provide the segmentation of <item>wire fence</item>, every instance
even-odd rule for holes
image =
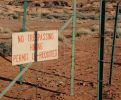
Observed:
[[[10,91],[12,92],[5,95],[5,98],[14,99],[22,99],[37,100],[41,100],[53,98],[54,100],[58,99],[57,95],[69,94],[69,90],[70,72],[71,61],[72,53],[71,55],[72,41],[72,24],[68,25],[68,24],[72,18],[70,17],[72,14],[72,7],[65,3],[62,6],[62,3],[58,4],[57,2],[53,4],[54,3],[48,4],[45,3],[47,2],[41,3],[43,4],[37,2],[33,4],[32,2],[28,2],[27,8],[26,25],[26,30],[29,31],[35,31],[40,30],[38,31],[45,30],[63,30],[59,38],[59,59],[51,61],[43,62],[38,62],[34,64],[32,68],[29,68],[28,72],[25,74],[24,79],[23,85],[21,85],[21,86],[17,84],[16,89],[14,88]],[[5,27],[7,25],[9,30],[5,29],[1,30],[5,33],[19,32],[22,31],[22,25],[23,13],[23,9],[22,7],[24,2],[22,1],[15,1],[10,3],[6,5],[8,6],[0,5],[0,7],[2,10],[0,17],[6,24],[1,23],[3,24],[0,26]],[[84,10],[79,7],[81,6],[77,7],[77,24],[76,29],[77,27],[77,32],[76,37],[81,36],[81,34],[94,34],[92,33],[98,34],[99,32],[99,21],[99,11],[96,11],[92,13],[86,12],[85,14],[85,10]],[[109,33],[113,32],[112,25],[111,27],[107,25],[106,32]],[[109,15],[109,17],[107,17],[107,20],[110,21],[114,20],[115,16]],[[89,28],[86,28],[88,27],[82,24],[86,23],[88,22],[84,20],[88,20],[92,22],[92,24],[88,24]],[[85,79],[85,83],[90,84],[91,84],[90,81],[93,84],[97,84],[93,81],[87,80],[87,82]],[[64,23],[67,23],[68,26],[65,30]],[[4,21],[4,19],[9,19],[6,21],[10,22],[7,24],[8,23]],[[105,72],[105,76],[107,79],[107,72]],[[9,76],[5,76],[8,77],[8,80],[12,78]],[[77,82],[82,81],[80,77],[80,80],[75,81]],[[92,8],[94,9],[90,9],[90,10],[94,10],[97,8]],[[7,51],[9,47],[5,47]],[[8,36],[10,41],[11,36]],[[50,96],[49,98],[48,96],[48,91]],[[16,71],[19,68],[15,68]],[[6,85],[2,86],[6,88]],[[4,34],[3,38],[6,36]],[[58,6],[54,5],[59,5],[59,8]],[[3,81],[0,82],[1,84]],[[43,2],[42,0],[40,1]],[[68,86],[66,87],[63,86]]]

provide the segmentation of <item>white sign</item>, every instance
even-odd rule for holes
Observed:
[[[58,59],[58,31],[56,30],[53,30],[49,31],[38,31],[37,34],[34,32],[27,32],[13,33],[12,36],[12,65],[17,65],[33,62],[34,62],[36,58],[37,61],[43,61],[55,59]]]

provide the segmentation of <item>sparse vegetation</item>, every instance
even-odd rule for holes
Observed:
[[[17,13],[16,13],[12,15],[12,18],[16,20],[19,19],[20,19],[20,15]]]
[[[118,23],[118,28],[121,28],[121,23]]]
[[[99,32],[99,25],[93,25],[91,29],[92,32]]]
[[[105,34],[112,35],[113,35],[114,30],[111,28],[106,28],[105,33]]]
[[[7,28],[0,27],[0,33],[11,33],[11,30]]]
[[[7,44],[9,43],[0,43],[0,55],[5,56],[3,57],[11,55],[12,51],[11,44],[9,42],[10,45]]]
[[[121,28],[118,28],[117,31],[117,33],[120,37],[121,33]]]
[[[92,33],[92,31],[90,29],[86,28],[81,28],[77,33],[76,35],[77,37],[83,35],[87,35]]]
[[[77,100],[95,100],[97,97],[97,86],[98,82],[103,82],[103,99],[108,100],[121,100],[121,94],[117,95],[117,91],[121,91],[121,82],[119,78],[121,76],[120,69],[120,61],[120,52],[121,50],[119,46],[121,42],[120,39],[116,39],[116,44],[119,48],[116,48],[114,63],[114,69],[113,78],[114,82],[112,87],[107,87],[107,81],[109,70],[109,64],[105,63],[104,66],[104,81],[97,80],[98,67],[98,60],[101,61],[98,57],[98,48],[100,36],[99,33],[99,0],[78,0],[77,7],[77,25],[76,23],[77,32],[75,41],[72,38],[73,23],[71,21],[66,29],[61,34],[59,30],[58,38],[59,42],[57,48],[58,46],[58,58],[51,61],[43,61],[34,63],[34,67],[30,68],[29,69],[25,76],[26,77],[23,83],[24,86],[19,86],[19,84],[15,85],[14,89],[11,89],[9,93],[3,97],[7,100],[10,99],[44,100],[72,100],[70,99]],[[11,79],[13,79],[18,72],[18,68],[12,66],[11,61],[12,45],[11,32],[22,32],[23,7],[24,0],[0,0],[0,55],[3,55],[7,57],[0,57],[0,66],[1,80],[0,85],[1,89],[5,87],[8,82],[6,81],[6,77]],[[72,0],[27,0],[27,12],[26,31],[37,31],[54,30],[62,29],[64,28],[59,28],[65,24],[72,14]],[[110,62],[112,43],[112,38],[109,36],[113,36],[114,30],[114,20],[116,4],[110,4],[109,1],[114,2],[114,0],[107,0],[108,4],[106,2],[106,7],[111,9],[106,9],[105,37],[104,58],[105,62]],[[22,42],[17,41],[21,45],[29,39],[30,45],[24,44],[31,48],[32,55],[33,59],[36,58],[35,53],[37,53],[37,56],[40,56],[40,59],[46,56],[52,56],[48,53],[41,53],[45,51],[44,43],[48,43],[43,39],[45,42],[41,42],[41,38],[46,38],[45,34],[38,37],[40,41],[33,41],[36,39],[33,35],[25,37]],[[70,90],[70,71],[71,73],[70,67],[75,63],[75,78],[74,82],[75,86],[75,96],[69,96]],[[121,34],[121,21],[119,17],[118,28],[117,33]],[[24,57],[20,55],[16,55],[15,61],[22,60]],[[25,68],[31,65],[30,63],[28,64],[24,64]],[[30,54],[27,54],[28,61],[30,57]],[[53,49],[51,45],[47,44],[51,49]],[[16,51],[19,53],[19,50],[25,50],[22,48]],[[72,58],[76,62],[72,64]],[[75,42],[75,46],[75,47],[71,44]],[[16,37],[20,40],[22,40],[22,38]],[[75,48],[75,52],[73,52],[73,47]],[[105,87],[108,89],[105,91]],[[29,50],[26,50],[25,51],[29,52]],[[53,41],[53,46],[55,43]],[[72,54],[75,53],[75,56]],[[51,40],[48,41],[51,42]]]

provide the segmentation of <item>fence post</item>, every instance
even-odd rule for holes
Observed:
[[[74,81],[75,67],[75,48],[76,36],[75,38],[76,34],[76,7],[77,1],[75,0],[73,0],[73,15],[72,13],[73,21],[73,27],[72,40],[72,59],[71,72],[71,81],[70,79],[71,83],[69,84],[71,84],[70,89],[71,87],[70,95],[73,96],[74,94]]]
[[[64,24],[59,30],[59,38],[63,40],[64,41],[66,45],[70,46],[69,42],[63,34],[60,34],[64,32],[67,27],[72,21],[72,15]]]
[[[119,8],[119,4],[117,4],[115,18],[114,31],[113,37],[112,48],[111,58],[110,69],[109,81],[109,85],[113,84],[112,83],[112,74],[113,68],[114,60],[115,46],[116,36],[118,35],[117,32],[117,28],[118,16]]]
[[[0,93],[0,99],[7,93],[16,82],[28,69],[33,65],[30,64],[24,68],[15,78],[4,90]]]
[[[104,64],[103,66],[104,54],[104,39],[105,25],[105,0],[100,0],[100,33],[99,31],[100,35],[99,33],[100,37],[100,39],[99,43],[100,41],[99,46],[99,56],[98,61],[99,59],[98,64],[98,95],[97,99],[100,100],[102,100],[102,92],[103,78],[103,68]]]
[[[27,2],[28,1],[24,0],[24,8],[23,6],[24,10],[23,20],[22,27],[22,32],[25,32],[26,30],[26,17],[27,11],[26,13],[27,9]],[[23,76],[22,75],[19,79],[19,83],[22,84],[23,80]],[[20,71],[20,72],[24,69],[23,65],[19,65]]]
[[[115,17],[116,16],[115,18],[116,28],[116,38],[119,38],[119,33],[117,31],[118,27],[116,26],[118,26],[118,22],[119,12],[119,6],[121,2],[120,2],[117,4],[116,13]],[[116,19],[116,17],[117,17],[117,18]]]

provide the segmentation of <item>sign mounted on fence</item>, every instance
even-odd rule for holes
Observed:
[[[55,59],[58,59],[58,31],[56,30],[49,30],[47,31],[43,31],[31,32],[27,32],[13,33],[12,36],[12,65],[18,65],[32,62],[39,61],[43,61]]]

